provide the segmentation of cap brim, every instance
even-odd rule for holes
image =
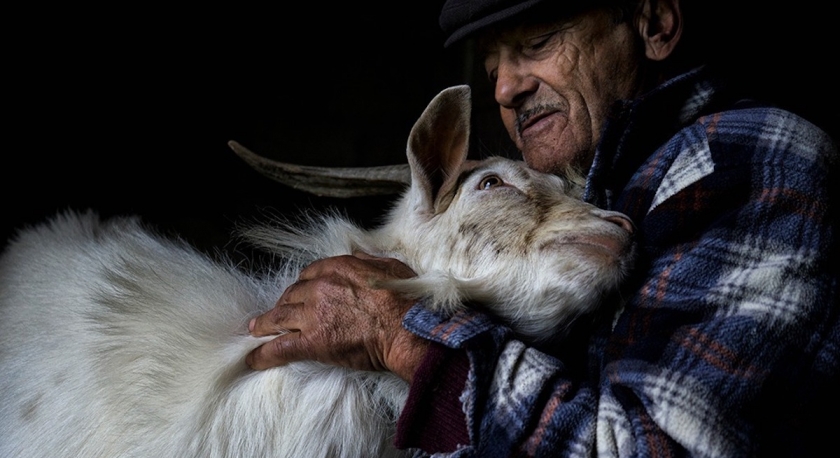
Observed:
[[[464,38],[490,26],[497,24],[514,17],[525,11],[529,10],[534,6],[546,0],[529,0],[509,7],[462,26],[451,33],[445,42],[443,47],[448,47]]]

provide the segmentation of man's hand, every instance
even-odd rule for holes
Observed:
[[[253,336],[267,336],[289,331],[255,349],[247,356],[246,361],[251,368],[260,370],[299,360],[313,360],[360,370],[390,370],[409,382],[425,353],[429,343],[402,328],[402,317],[415,302],[390,291],[370,286],[377,280],[412,277],[416,274],[406,265],[394,259],[373,257],[360,253],[353,256],[340,256],[316,261],[303,270],[298,281],[286,289],[272,310],[252,320],[248,328]]]

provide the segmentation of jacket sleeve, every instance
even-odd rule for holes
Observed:
[[[815,454],[834,437],[823,417],[837,412],[840,327],[838,323],[837,150],[824,133],[791,114],[767,109],[712,115],[679,132],[638,170],[617,202],[617,209],[631,215],[639,226],[642,257],[620,316],[592,337],[588,371],[577,371],[563,361],[531,348],[481,314],[468,311],[447,319],[418,306],[406,316],[405,327],[446,347],[436,357],[439,364],[429,375],[437,381],[412,387],[412,397],[424,399],[422,406],[448,405],[448,419],[461,415],[470,441],[448,450],[425,450],[447,456],[752,456],[773,452],[778,456]],[[457,402],[435,391],[445,380],[463,382]],[[422,437],[416,410],[404,412],[400,422]],[[454,357],[441,354],[459,351],[467,357],[468,369]],[[437,421],[428,410],[419,423]],[[415,444],[430,444],[415,437]]]

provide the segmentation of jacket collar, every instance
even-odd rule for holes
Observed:
[[[706,67],[698,67],[667,81],[644,95],[631,100],[621,100],[615,103],[605,124],[587,179],[584,195],[585,200],[605,209],[613,208],[616,194],[621,192],[636,171],[648,157],[663,145],[681,129],[692,123],[701,116],[727,107],[735,101],[723,80],[715,75]]]

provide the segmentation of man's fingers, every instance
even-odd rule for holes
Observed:
[[[373,256],[361,251],[354,251],[353,256],[361,260],[371,262],[378,266],[382,271],[388,275],[399,278],[407,278],[416,276],[416,273],[409,267],[400,261],[394,258],[384,258]]]
[[[254,370],[262,370],[273,367],[284,365],[297,360],[306,359],[300,350],[303,348],[300,344],[300,332],[292,332],[277,337],[251,351],[246,357],[246,364]]]
[[[296,331],[300,329],[300,325],[297,319],[303,316],[303,303],[278,303],[273,309],[253,319],[249,323],[249,331],[252,336],[260,337],[278,334],[287,331]]]
[[[299,274],[298,284],[306,281],[324,277],[329,278],[342,273],[351,273],[359,267],[358,260],[355,256],[343,255],[329,258],[320,259],[315,261],[303,268]]]

